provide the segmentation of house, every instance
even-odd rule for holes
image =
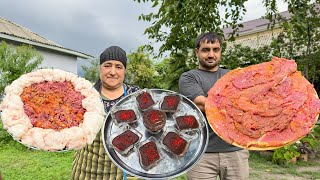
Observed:
[[[261,18],[249,21],[247,21],[242,23],[243,27],[238,29],[240,30],[238,32],[239,36],[232,42],[228,42],[228,47],[226,48],[230,48],[234,46],[232,45],[239,44],[253,48],[257,48],[262,47],[266,45],[270,45],[273,37],[277,37],[283,30],[282,29],[279,25],[275,25],[274,30],[268,29],[268,24],[270,23],[268,19]],[[227,39],[232,31],[232,27],[230,27],[222,29],[225,37]],[[285,11],[279,14],[287,19],[290,18],[290,13],[287,11]]]
[[[77,62],[78,58],[87,59],[92,59],[93,56],[80,52],[66,48],[37,34],[21,26],[10,21],[0,17],[0,41],[4,41],[8,43],[12,44],[16,46],[20,45],[25,44],[33,46],[36,50],[42,54],[44,59],[40,67],[47,68],[55,68],[63,70],[77,74]]]

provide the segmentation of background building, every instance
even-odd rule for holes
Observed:
[[[4,41],[9,44],[16,46],[25,44],[33,46],[36,50],[42,54],[44,59],[40,67],[45,68],[55,68],[63,70],[77,74],[77,59],[89,59],[93,58],[93,56],[80,52],[66,48],[35,33],[15,23],[0,17],[0,41]]]
[[[229,42],[227,43],[228,47],[229,48],[234,47],[232,46],[236,44],[240,44],[243,46],[247,46],[251,48],[258,48],[266,45],[270,45],[273,37],[277,37],[282,31],[282,29],[279,25],[275,25],[274,30],[268,29],[268,24],[270,23],[268,19],[261,18],[249,21],[247,21],[242,23],[243,27],[239,29],[239,33],[238,31],[239,36],[236,36],[236,37],[235,41]],[[229,36],[232,31],[232,27],[228,27],[223,29],[224,35],[227,40]],[[291,17],[288,11],[283,12],[279,14],[287,19]]]

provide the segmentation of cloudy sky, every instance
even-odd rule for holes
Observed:
[[[138,16],[142,13],[147,13],[153,11],[150,4],[138,3],[131,0],[23,0],[0,0],[0,16],[6,19],[14,22],[64,47],[92,55],[97,56],[107,47],[113,45],[117,45],[124,48],[128,52],[135,51],[139,45],[146,44],[148,40],[147,36],[143,34],[144,30],[151,24],[138,20]],[[260,18],[265,12],[260,0],[249,0],[246,5],[248,11],[243,20],[250,20]],[[286,6],[279,0],[280,4],[280,11],[286,10]]]

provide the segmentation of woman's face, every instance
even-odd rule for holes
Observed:
[[[100,78],[102,82],[103,86],[109,89],[115,89],[121,86],[123,83],[125,76],[125,68],[123,64],[119,61],[115,60],[109,60],[100,65]]]

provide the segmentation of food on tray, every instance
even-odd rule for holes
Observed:
[[[40,149],[52,151],[70,149],[80,149],[86,145],[92,143],[102,124],[105,114],[103,109],[103,105],[100,99],[99,94],[92,86],[90,82],[71,73],[55,69],[42,69],[21,76],[10,85],[5,88],[5,96],[0,106],[2,111],[1,118],[5,129],[17,140],[30,147],[34,147]]]
[[[115,118],[118,123],[126,122],[128,123],[132,123],[136,122],[137,118],[135,113],[134,110],[130,109],[126,110],[120,110],[115,112],[114,114]]]
[[[241,147],[256,150],[274,149],[294,142],[301,138],[310,132],[317,120],[317,117],[320,112],[320,102],[315,90],[311,84],[305,79],[297,69],[296,63],[292,60],[288,60],[274,57],[271,61],[251,66],[245,68],[232,70],[216,82],[209,92],[205,107],[206,115],[211,128],[221,137],[229,143]]]
[[[162,143],[171,151],[175,154],[179,156],[183,156],[185,153],[188,147],[188,142],[179,135],[177,133],[173,132],[168,132],[163,139],[163,141]]]
[[[165,112],[160,111],[160,110],[151,109],[146,111],[143,114],[143,123],[146,128],[152,132],[157,132],[163,129],[164,125],[165,127],[167,117]]]
[[[128,148],[133,148],[133,145],[137,143],[139,140],[139,136],[130,130],[126,130],[126,131],[117,136],[112,140],[112,144],[118,149],[116,150],[123,152],[128,150]]]
[[[160,154],[157,147],[156,143],[154,141],[150,141],[140,147],[139,146],[139,151],[140,163],[142,167],[146,170],[148,170],[155,166],[160,159]]]
[[[178,95],[166,95],[168,96],[164,96],[164,98],[161,104],[161,110],[174,112],[175,111],[176,111],[179,104],[181,100],[181,97]]]
[[[183,116],[180,116],[176,117],[176,121],[177,127],[181,130],[191,129],[195,129],[199,128],[199,124],[196,118],[192,115],[187,115]]]
[[[148,91],[142,91],[136,98],[137,101],[140,109],[143,110],[145,110],[149,108],[155,104],[155,103],[151,95]]]

